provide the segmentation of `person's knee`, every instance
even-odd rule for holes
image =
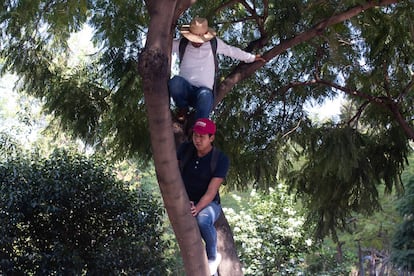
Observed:
[[[176,84],[177,82],[173,79],[175,78],[171,79],[168,81],[168,88],[170,92],[170,93],[175,90]]]
[[[182,88],[183,84],[183,82],[182,78],[178,76],[175,76],[169,80],[168,83],[168,88],[170,92],[170,93],[173,97],[183,90]]]
[[[174,76],[174,77],[168,80],[168,86],[171,87],[175,86],[176,85],[181,81],[179,76]]]
[[[212,225],[212,221],[211,217],[206,214],[200,213],[197,217],[197,222],[199,227],[201,228],[210,227],[208,226]]]
[[[203,89],[200,91],[199,92],[197,100],[197,107],[196,107],[199,117],[209,117],[209,113],[211,112],[213,103],[213,96],[211,91],[207,89]]]
[[[199,92],[198,96],[198,100],[202,102],[209,103],[213,101],[213,95],[211,90],[207,89],[201,89]]]

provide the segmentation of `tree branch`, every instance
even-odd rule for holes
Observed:
[[[362,113],[368,105],[370,103],[369,101],[365,101],[358,109],[356,114],[346,123],[349,125],[351,125],[355,120],[357,123]],[[356,127],[356,122],[355,125]]]
[[[302,121],[303,120],[299,120],[296,126],[284,134],[283,133],[282,138],[284,138],[291,134],[292,133],[297,129],[298,129]]]
[[[177,22],[178,18],[192,5],[198,0],[180,0],[176,2],[178,3],[177,4],[175,8],[175,12],[173,17],[173,21],[174,23]],[[149,0],[149,2],[150,2],[154,0]],[[174,25],[173,27],[175,27]]]
[[[251,16],[248,16],[242,19],[235,19],[231,21],[225,21],[228,23],[236,23],[251,20],[255,21],[260,33],[260,38],[253,41],[246,47],[245,51],[250,52],[256,49],[261,49],[267,44],[268,40],[268,35],[265,29],[264,25],[265,19],[268,15],[268,0],[265,0],[263,3],[264,8],[263,9],[263,15],[260,15],[257,13],[255,5],[251,7],[247,1],[243,0],[233,0],[225,3],[214,10],[213,15],[218,13],[225,8],[232,6],[238,3],[244,6],[247,12],[251,14]]]
[[[290,39],[283,41],[277,46],[271,49],[263,55],[263,58],[268,61],[274,58],[289,49],[295,46],[318,36],[327,28],[334,25],[349,19],[359,14],[364,11],[375,7],[384,6],[400,2],[397,0],[384,0],[382,1],[369,1],[365,4],[356,6],[348,10],[333,16],[316,24],[316,25],[307,31],[300,33],[296,36]],[[235,67],[235,69],[219,84],[217,96],[215,99],[214,108],[236,84],[252,75],[256,71],[265,65],[267,63],[259,62],[255,62],[248,64],[242,63]]]
[[[398,99],[396,99],[398,103],[400,103],[402,99],[406,97],[406,96],[409,92],[414,86],[414,79],[411,79],[411,80],[406,86],[402,92],[397,98]],[[411,76],[414,77],[414,75]]]
[[[366,107],[370,103],[382,106],[393,114],[395,119],[404,131],[409,139],[414,140],[414,130],[401,114],[398,102],[394,101],[394,100],[391,96],[383,97],[376,97],[357,90],[350,89],[328,81],[320,79],[315,79],[310,81],[304,82],[296,82],[290,83],[281,90],[286,91],[293,87],[302,86],[307,86],[311,85],[320,84],[331,87],[338,90],[342,91],[347,94],[354,97],[357,97],[368,100],[364,104],[360,106],[357,113],[349,122],[349,123],[358,118],[359,118],[362,112]],[[414,85],[412,80],[409,85]]]

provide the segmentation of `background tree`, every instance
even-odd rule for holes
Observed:
[[[171,39],[175,31],[175,23],[188,23],[194,14],[205,15],[226,41],[254,52],[261,52],[268,62],[236,65],[227,59],[222,61],[222,74],[214,117],[220,126],[217,141],[233,160],[229,187],[246,188],[246,179],[255,186],[263,187],[286,175],[291,163],[298,157],[291,153],[293,148],[310,159],[292,178],[293,187],[308,203],[310,221],[318,222],[317,236],[335,235],[335,230],[349,213],[338,208],[326,208],[339,202],[340,207],[369,213],[379,207],[376,184],[384,180],[390,189],[400,183],[399,174],[403,168],[408,147],[407,138],[412,139],[412,68],[413,64],[412,1],[287,1],[283,2],[259,1],[170,1],[162,0],[141,2],[71,1],[3,1],[0,22],[2,27],[0,50],[5,62],[3,69],[13,71],[21,77],[21,89],[44,100],[46,111],[54,114],[60,125],[85,141],[118,157],[138,155],[142,158],[153,156],[162,196],[181,247],[188,275],[206,265],[206,261],[189,263],[190,258],[203,252],[198,234],[186,228],[189,217],[185,194],[176,163],[166,82],[169,76]],[[310,99],[319,100],[337,95],[341,91],[353,99],[356,107],[346,120],[321,128],[307,120],[303,105]],[[85,66],[69,67],[67,42],[70,32],[79,30],[86,21],[95,29],[93,40],[100,48]],[[339,155],[344,161],[341,174],[337,177],[333,166],[323,167],[336,162]],[[341,199],[334,197],[338,190],[330,188],[332,183],[343,184]],[[361,192],[369,198],[371,205],[361,204]],[[375,181],[364,182],[369,176],[376,176]],[[318,191],[328,191],[320,200]],[[339,138],[342,142],[336,147],[331,147]],[[387,168],[385,173],[377,175],[381,168]],[[136,77],[139,64],[141,78]],[[334,149],[337,155],[325,151]],[[360,181],[353,185],[354,178]]]

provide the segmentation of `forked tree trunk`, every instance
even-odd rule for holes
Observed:
[[[206,253],[196,221],[191,215],[188,198],[180,174],[176,157],[176,148],[175,143],[182,139],[184,134],[178,130],[172,124],[167,83],[169,77],[173,24],[184,7],[189,7],[192,1],[148,0],[146,4],[151,19],[150,21],[145,49],[140,55],[139,62],[139,72],[141,76],[147,110],[153,155],[158,182],[167,213],[179,245],[184,264],[186,275],[191,276],[209,275]],[[219,249],[223,257],[222,263],[219,268],[219,273],[224,276],[242,275],[240,262],[236,253],[233,237],[228,223],[223,214],[217,223],[219,244]],[[172,10],[177,12],[171,14]]]
[[[179,170],[176,155],[170,110],[167,83],[169,76],[172,39],[172,24],[174,15],[171,11],[176,10],[176,1],[166,0],[147,0],[146,4],[150,17],[150,21],[145,49],[140,55],[138,68],[141,75],[145,101],[147,110],[152,150],[157,178],[166,210],[179,245],[181,254],[184,264],[186,275],[190,276],[209,275],[206,253],[201,238],[196,221],[191,214],[189,206],[189,200],[184,187]]]
[[[176,158],[173,132],[172,130],[167,83],[169,77],[172,37],[174,24],[181,13],[187,9],[196,0],[145,0],[151,21],[149,25],[145,51],[140,55],[139,70],[142,77],[144,93],[147,109],[153,154],[157,177],[166,209],[180,247],[187,276],[208,275],[207,259],[195,219],[191,215],[188,205],[188,198],[180,175]],[[362,5],[358,5],[342,13],[334,15],[328,19],[320,22],[310,29],[290,39],[283,41],[278,45],[266,52],[263,56],[266,60],[270,60],[294,46],[318,36],[328,27],[351,18],[368,9],[380,6],[385,6],[399,2],[395,0],[383,0],[381,1],[368,1]],[[240,263],[237,256],[232,235],[224,215],[217,223],[219,242],[219,250],[224,257],[219,269],[221,276],[236,275],[242,275]],[[242,64],[237,67],[222,82],[219,89],[219,95],[216,99],[215,106],[231,90],[234,85],[248,77],[265,64],[256,62],[251,64]],[[410,138],[414,137],[412,130],[406,128]]]

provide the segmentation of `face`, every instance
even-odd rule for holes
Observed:
[[[196,148],[199,152],[207,152],[211,149],[212,145],[212,143],[214,140],[214,135],[205,134],[203,135],[193,132],[192,138],[193,140],[193,142]]]
[[[196,48],[197,48],[201,47],[203,43],[201,43],[191,42],[192,46]]]

